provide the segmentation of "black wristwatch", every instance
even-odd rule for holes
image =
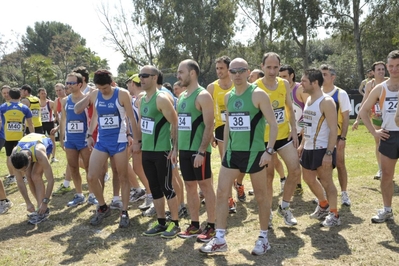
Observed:
[[[274,153],[274,149],[272,148],[266,148],[266,152],[271,155]]]
[[[331,156],[333,153],[333,151],[329,150],[327,150],[326,153],[326,155]]]
[[[133,135],[130,133],[126,134],[127,137],[131,136],[129,137],[133,138]]]
[[[92,134],[87,134],[86,139],[87,137],[87,139],[91,137],[92,138],[93,138]]]
[[[48,198],[44,198],[42,202],[46,204],[48,204],[50,201],[50,199]]]
[[[205,157],[206,154],[198,151],[198,153],[197,154],[203,157]]]
[[[343,137],[339,136],[338,139],[341,140],[346,141],[346,137]]]

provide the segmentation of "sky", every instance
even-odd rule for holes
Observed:
[[[0,35],[3,35],[2,40],[11,40],[15,42],[17,39],[17,35],[21,36],[25,34],[28,26],[34,28],[34,23],[40,21],[57,21],[71,26],[73,30],[86,39],[86,46],[96,53],[103,59],[107,59],[112,72],[116,77],[118,65],[123,62],[123,57],[121,53],[117,52],[108,44],[103,42],[103,36],[107,33],[98,16],[97,8],[103,3],[110,6],[111,11],[114,5],[121,3],[126,6],[131,5],[131,1],[127,0],[114,1],[110,0],[70,0],[66,1],[52,0],[11,0],[9,1],[2,1],[1,5],[0,26]]]

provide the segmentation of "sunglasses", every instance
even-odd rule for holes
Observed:
[[[137,76],[140,78],[147,78],[151,76],[156,76],[153,74],[141,73]]]
[[[234,69],[229,69],[229,72],[234,75],[235,74],[241,74],[247,71],[249,69],[245,68],[236,68]]]
[[[78,82],[66,82],[66,85],[74,85],[78,84]]]

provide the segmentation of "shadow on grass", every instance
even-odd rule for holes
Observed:
[[[394,241],[385,241],[379,242],[379,244],[390,250],[394,252],[399,253],[399,227],[396,223],[395,221],[390,221],[386,223],[388,229],[390,230],[392,235],[394,239]]]

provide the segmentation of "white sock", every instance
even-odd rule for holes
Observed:
[[[385,207],[384,205],[384,211],[388,212],[392,212],[392,207]]]
[[[267,238],[268,230],[264,231],[265,230],[260,230],[260,232],[259,237],[266,238]]]
[[[84,197],[84,194],[82,193],[75,193],[80,197]]]
[[[227,230],[223,229],[216,229],[216,231],[215,229],[216,233],[215,237],[219,239],[219,240],[223,239],[224,241],[225,231]]]
[[[114,201],[118,201],[122,198],[119,196],[113,196],[113,200],[112,201],[116,202]]]
[[[66,187],[69,187],[70,185],[70,181],[68,180],[64,180],[63,184],[65,188]]]

